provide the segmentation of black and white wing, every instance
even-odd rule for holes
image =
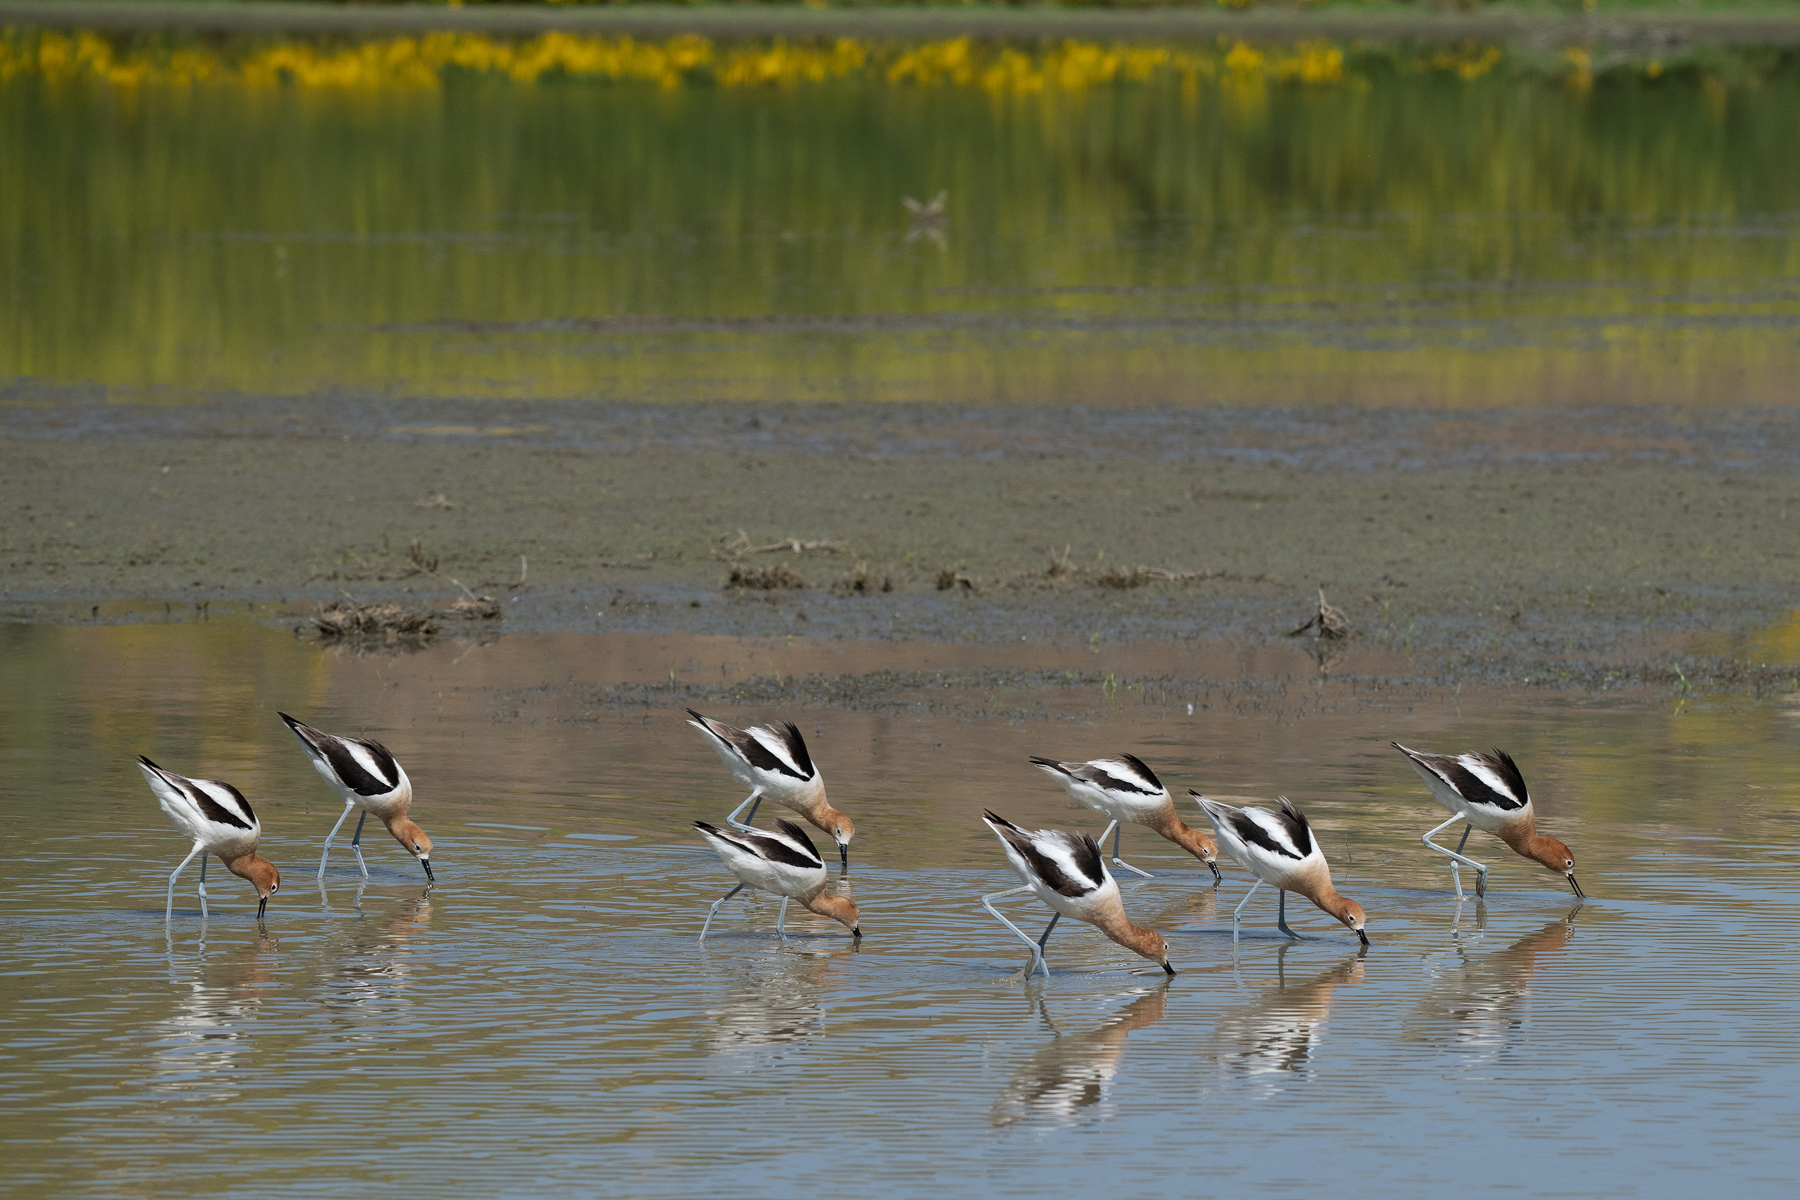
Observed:
[[[1099,759],[1088,762],[1066,762],[1032,756],[1031,762],[1049,773],[1092,785],[1102,790],[1128,796],[1160,796],[1165,788],[1149,766],[1134,755],[1124,754],[1116,758]]]
[[[1098,846],[1090,834],[1078,835],[1058,830],[1026,830],[988,810],[983,819],[1000,838],[1016,870],[1027,880],[1034,876],[1055,892],[1071,898],[1084,896],[1103,888],[1109,881]]]
[[[162,768],[143,755],[138,764],[165,814],[185,832],[199,840],[208,840],[235,835],[260,835],[259,823],[249,802],[235,787],[221,781],[191,779]]]
[[[400,787],[406,776],[394,756],[379,742],[337,736],[312,728],[284,713],[280,713],[281,718],[294,734],[317,771],[336,788],[367,798],[385,797]]]
[[[1459,810],[1456,802],[1498,814],[1516,813],[1530,806],[1529,792],[1518,766],[1507,752],[1497,749],[1487,754],[1444,755],[1412,750],[1394,741],[1394,747],[1409,758],[1441,804],[1454,812]]]
[[[728,752],[754,770],[803,782],[814,778],[815,770],[802,737],[796,726],[789,722],[767,727],[757,726],[741,729],[707,717],[689,708],[690,723],[707,735],[723,753]]]
[[[1252,859],[1276,867],[1291,867],[1309,858],[1317,849],[1305,816],[1286,797],[1280,798],[1280,811],[1251,807],[1238,808],[1190,791],[1191,796],[1199,803],[1218,837],[1242,866],[1256,874]]]

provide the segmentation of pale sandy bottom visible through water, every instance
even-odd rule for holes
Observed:
[[[515,637],[397,657],[337,655],[248,624],[244,627],[8,628],[0,721],[5,784],[0,1034],[6,1177],[18,1194],[178,1194],[937,1195],[1070,1193],[1419,1195],[1490,1189],[1529,1195],[1787,1194],[1800,1176],[1800,1025],[1796,1025],[1795,709],[1642,695],[1601,700],[1534,691],[1373,696],[1296,677],[1293,703],[1198,708],[1093,688],[996,698],[1005,720],[894,706],[885,711],[720,709],[731,720],[793,716],[839,803],[858,820],[851,875],[865,940],[792,909],[786,946],[773,937],[774,901],[727,904],[705,948],[694,941],[705,906],[732,882],[686,826],[723,817],[741,795],[675,706],[605,707],[569,687],[718,662],[748,675],[849,654],[860,670],[977,661],[995,649]],[[1198,864],[1140,830],[1126,834],[1126,856],[1160,873],[1123,886],[1130,913],[1168,934],[1181,975],[1167,982],[1088,929],[1059,928],[1050,943],[1051,979],[1022,980],[1023,947],[978,908],[977,896],[1012,883],[981,808],[1033,825],[1099,828],[1024,759],[1130,751],[1147,758],[1173,787],[1232,797],[1293,796],[1313,817],[1341,888],[1369,910],[1370,951],[1307,905],[1290,910],[1306,942],[1273,937],[1274,897],[1259,893],[1235,949],[1228,916],[1248,884],[1235,867],[1216,891]],[[1438,749],[1509,747],[1532,782],[1544,828],[1574,845],[1588,902],[1479,834],[1471,850],[1495,866],[1488,903],[1458,905],[1416,837],[1439,817],[1389,738]],[[215,911],[203,925],[187,876],[165,941],[164,880],[184,850],[130,764],[139,752],[184,773],[230,779],[256,802],[284,882],[259,936],[247,887],[210,871]],[[274,714],[383,738],[410,770],[440,876],[437,888],[380,832],[366,839],[372,879],[360,889],[345,851],[316,884],[317,849],[338,808]],[[1085,669],[1178,650],[1072,646],[1031,651]]]

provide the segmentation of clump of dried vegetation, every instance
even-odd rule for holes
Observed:
[[[835,594],[849,596],[861,596],[877,593],[892,593],[896,588],[891,574],[883,574],[878,582],[869,572],[867,563],[859,563],[855,569],[848,573],[832,585],[831,591]]]
[[[365,643],[402,643],[421,644],[435,636],[450,622],[499,620],[503,612],[494,597],[470,595],[454,600],[445,608],[427,609],[409,608],[391,601],[359,601],[352,597],[323,606],[313,617],[314,630],[322,641]]]
[[[1288,633],[1290,637],[1300,636],[1311,630],[1317,639],[1341,639],[1349,637],[1353,631],[1343,611],[1328,603],[1321,587],[1318,593],[1318,605],[1316,611],[1302,624]]]
[[[736,565],[732,568],[725,587],[750,590],[798,590],[808,587],[806,579],[783,562],[766,567],[753,567],[746,565]]]
[[[977,590],[973,578],[960,570],[946,567],[940,570],[935,581],[937,591],[959,590],[965,593],[972,593]]]

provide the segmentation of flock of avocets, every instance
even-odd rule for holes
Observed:
[[[1296,939],[1285,918],[1285,894],[1293,890],[1348,927],[1368,947],[1363,908],[1334,889],[1327,862],[1304,814],[1284,796],[1276,809],[1235,807],[1190,791],[1212,829],[1212,837],[1182,822],[1168,790],[1144,761],[1129,754],[1082,763],[1031,758],[1075,799],[1111,820],[1099,836],[1022,828],[990,811],[983,814],[1023,885],[981,897],[986,910],[1031,947],[1029,974],[1048,969],[1042,953],[1052,930],[1064,915],[1092,924],[1113,941],[1174,974],[1163,935],[1130,922],[1100,847],[1113,835],[1112,864],[1141,876],[1150,875],[1119,858],[1123,823],[1144,825],[1205,863],[1219,882],[1219,846],[1256,880],[1233,914],[1234,941],[1244,906],[1264,882],[1279,890],[1277,929]],[[821,775],[793,723],[737,728],[688,709],[693,724],[750,794],[719,828],[701,821],[693,824],[739,883],[711,906],[699,936],[703,939],[719,906],[747,887],[783,897],[776,932],[784,938],[787,901],[843,924],[860,940],[859,911],[853,900],[830,889],[826,866],[803,827],[780,818],[771,832],[749,824],[764,798],[792,810],[835,841],[846,873],[854,823],[828,801]],[[1448,856],[1459,898],[1461,865],[1475,869],[1477,896],[1485,895],[1488,867],[1462,853],[1474,828],[1495,835],[1521,856],[1563,874],[1580,897],[1569,847],[1537,832],[1531,799],[1519,768],[1508,753],[1442,755],[1412,750],[1395,742],[1451,817],[1422,836],[1425,846]],[[257,854],[262,826],[243,794],[225,782],[185,778],[140,757],[139,766],[164,812],[194,845],[170,877],[165,919],[171,918],[176,879],[197,854],[202,856],[198,894],[205,917],[207,854],[257,888],[259,921],[281,881],[273,863]],[[351,845],[364,878],[369,878],[360,843],[364,820],[373,813],[434,881],[430,837],[409,815],[413,789],[403,768],[381,743],[324,733],[280,713],[314,767],[346,805],[325,841],[318,872],[324,874],[332,840],[352,809],[362,809]],[[1049,925],[1034,939],[994,907],[994,900],[1029,892],[1053,911]],[[1466,827],[1455,851],[1431,839],[1460,819]]]

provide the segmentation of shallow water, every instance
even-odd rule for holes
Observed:
[[[1561,1196],[1792,1188],[1800,1053],[1794,1020],[1796,722],[1793,708],[1486,692],[1353,696],[1319,683],[1313,704],[1231,711],[1093,687],[1040,694],[1036,712],[1001,721],[897,711],[720,712],[729,719],[793,714],[857,832],[850,879],[867,935],[859,946],[804,913],[779,945],[772,901],[727,904],[704,948],[693,941],[704,909],[731,881],[686,825],[723,816],[740,795],[676,708],[591,706],[582,688],[717,662],[726,674],[829,669],[833,654],[907,670],[989,652],[977,647],[511,636],[396,657],[335,655],[250,623],[156,627],[6,627],[0,733],[4,765],[4,1081],[8,1177],[26,1191],[136,1196],[153,1177],[167,1190],[295,1195],[362,1188],[656,1195],[792,1193],[811,1180],[885,1194],[1037,1194],[1051,1188],[1427,1194],[1457,1185]],[[1022,947],[977,908],[978,894],[1010,885],[999,848],[975,817],[986,806],[1027,824],[1094,827],[1024,756],[1139,752],[1172,784],[1229,797],[1294,796],[1312,815],[1341,887],[1369,909],[1370,951],[1308,907],[1294,916],[1307,941],[1285,946],[1260,895],[1234,949],[1228,918],[1246,884],[1234,867],[1216,892],[1196,863],[1132,831],[1126,857],[1160,873],[1124,888],[1133,916],[1168,933],[1181,975],[1166,983],[1089,930],[1057,930],[1049,980],[1021,980]],[[1444,749],[1503,744],[1521,759],[1547,829],[1575,846],[1587,904],[1485,838],[1471,844],[1495,868],[1488,902],[1458,904],[1416,839],[1436,813],[1388,738]],[[247,888],[217,872],[212,920],[201,923],[187,876],[167,936],[161,911],[166,874],[183,851],[130,764],[139,752],[181,771],[236,781],[257,805],[285,881],[259,934]],[[369,837],[366,888],[339,843],[320,889],[314,856],[338,808],[274,716],[276,709],[387,741],[413,775],[441,883],[432,890],[392,842]],[[1129,673],[1145,647],[1032,651]]]
[[[1791,402],[1800,306],[1792,57],[1776,53],[1656,75],[1487,58],[1499,48],[1119,46],[975,44],[973,73],[919,66],[957,47],[869,43],[838,63],[831,45],[707,45],[710,67],[649,78],[550,73],[529,83],[459,65],[420,73],[404,39],[368,43],[89,39],[40,68],[31,36],[0,38],[0,215],[0,283],[12,303],[0,331],[0,377],[174,403],[234,392],[283,395],[609,399],[618,401],[1262,404],[1358,401],[1400,406]],[[914,220],[902,203],[948,192],[943,222]],[[1095,64],[1138,55],[1144,78],[1094,76]],[[733,82],[731,62],[773,69],[767,87]],[[220,56],[219,77],[195,77],[179,55]],[[230,63],[285,62],[238,79]],[[630,52],[666,56],[674,43],[641,43]]]

